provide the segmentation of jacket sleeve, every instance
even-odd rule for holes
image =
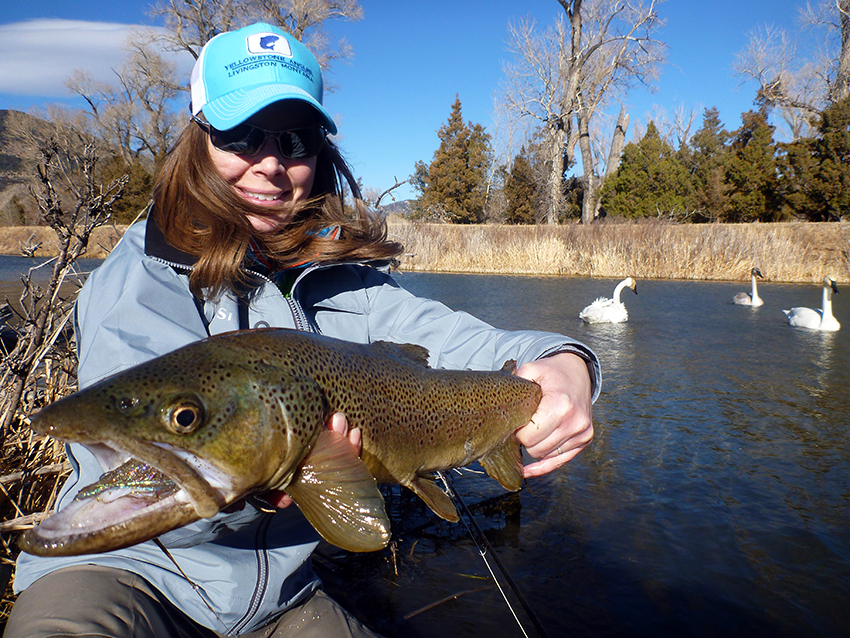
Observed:
[[[586,345],[557,333],[528,330],[508,331],[499,329],[465,312],[454,311],[440,302],[415,296],[398,285],[390,275],[366,266],[351,267],[348,273],[333,272],[333,281],[321,281],[318,288],[331,293],[322,299],[304,299],[313,309],[317,324],[329,336],[358,341],[389,341],[399,343],[415,343],[426,347],[430,352],[429,364],[435,368],[483,370],[499,369],[508,359],[515,359],[518,365],[563,352],[575,353],[586,361],[593,386],[593,401],[601,391],[601,368],[597,357]],[[358,286],[345,278],[358,280]]]

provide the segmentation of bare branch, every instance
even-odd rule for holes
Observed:
[[[558,0],[566,14],[541,34],[537,34],[533,20],[526,19],[510,26],[510,49],[514,55],[514,62],[504,67],[506,81],[503,90],[503,101],[518,119],[533,118],[542,125],[548,148],[547,154],[549,166],[547,216],[549,223],[554,223],[561,208],[564,173],[574,162],[577,143],[581,151],[585,185],[585,203],[589,208],[582,213],[584,222],[592,219],[598,174],[596,166],[604,155],[593,141],[591,119],[634,82],[649,84],[655,79],[658,65],[663,59],[663,44],[651,36],[662,23],[655,12],[656,1],[595,0],[586,3],[579,0]]]

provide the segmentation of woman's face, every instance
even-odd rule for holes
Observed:
[[[233,188],[238,195],[254,205],[268,209],[269,215],[249,215],[249,219],[256,232],[270,232],[278,229],[289,215],[287,204],[303,201],[311,195],[317,158],[287,159],[281,155],[276,139],[269,137],[257,155],[246,156],[227,153],[219,150],[207,139],[210,156],[219,173]],[[272,104],[248,119],[246,123],[271,131],[284,131],[317,125],[316,111],[309,105],[300,101],[289,101]]]

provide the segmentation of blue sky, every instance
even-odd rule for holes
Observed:
[[[410,4],[401,0],[362,0],[363,21],[332,24],[329,29],[332,37],[346,37],[355,55],[349,63],[336,63],[325,80],[337,88],[324,101],[339,125],[343,149],[366,187],[382,190],[412,174],[416,161],[430,161],[439,143],[436,131],[448,118],[456,93],[462,101],[464,118],[493,131],[493,99],[503,80],[502,66],[511,59],[506,47],[509,22],[530,15],[540,26],[551,24],[563,10],[557,0],[432,0]],[[751,108],[756,86],[742,83],[731,68],[737,54],[746,46],[751,30],[767,25],[797,31],[797,17],[804,0],[714,0],[667,0],[657,10],[666,24],[656,35],[668,45],[667,60],[653,92],[636,88],[625,98],[633,127],[660,113],[671,115],[680,108],[697,111],[697,129],[704,109],[715,105],[727,130],[740,126],[740,114]],[[126,25],[151,23],[146,14],[152,0],[88,0],[84,3],[53,0],[0,0],[0,109],[24,110],[69,98],[61,81],[79,67],[106,81],[123,56],[119,46]],[[408,187],[396,191],[403,198],[415,195]],[[186,60],[187,79],[192,60]]]

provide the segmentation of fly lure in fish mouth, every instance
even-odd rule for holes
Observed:
[[[106,491],[124,489],[140,495],[153,495],[157,497],[165,497],[175,492],[179,489],[176,483],[153,467],[135,459],[131,459],[122,465],[108,472],[104,473],[98,481],[81,489],[75,497],[75,501],[98,497]]]

